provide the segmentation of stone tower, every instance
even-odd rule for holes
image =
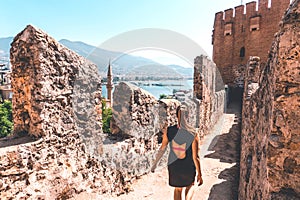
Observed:
[[[243,87],[243,76],[247,62],[250,56],[260,56],[262,64],[267,62],[268,56],[268,52],[271,46],[275,34],[278,30],[280,20],[290,3],[290,0],[259,0],[258,4],[254,1],[246,4],[246,6],[242,5],[225,10],[225,12],[219,12],[215,14],[214,28],[212,41],[213,47],[213,60],[216,64],[222,76],[224,83],[232,87]]]
[[[112,107],[113,103],[112,92],[114,86],[113,84],[112,69],[110,61],[109,62],[107,74],[107,86],[106,84],[107,92],[107,102],[109,107]]]

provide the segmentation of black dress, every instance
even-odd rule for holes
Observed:
[[[190,185],[195,181],[196,170],[192,155],[192,144],[194,140],[194,135],[184,129],[179,128],[179,130],[176,125],[168,127],[167,132],[168,142],[169,140],[170,151],[168,159],[169,184],[170,186],[177,187],[185,187]],[[178,152],[182,151],[183,155],[185,152],[184,159],[180,155],[178,159]]]

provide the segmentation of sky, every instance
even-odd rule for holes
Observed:
[[[211,57],[212,53],[211,37],[212,33],[215,13],[221,11],[237,6],[241,4],[241,0],[137,0],[0,0],[1,9],[0,14],[0,38],[5,37],[14,36],[23,30],[29,23],[41,29],[57,40],[66,39],[73,41],[80,41],[95,46],[101,46],[102,43],[119,34],[137,29],[152,28],[167,29],[184,35],[194,41],[204,49],[207,54]],[[166,59],[166,55],[160,55],[145,51],[144,53],[140,52],[138,55],[155,59],[160,57],[161,62],[171,62],[170,59]],[[243,4],[250,2],[244,0]]]

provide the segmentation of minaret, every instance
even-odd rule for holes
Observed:
[[[107,90],[107,101],[110,105],[110,107],[112,107],[113,101],[112,94],[112,90],[114,86],[113,83],[112,70],[110,60],[109,62],[107,76],[107,82],[106,86]]]

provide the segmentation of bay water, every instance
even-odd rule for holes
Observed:
[[[152,95],[158,99],[159,99],[160,95],[163,94],[167,95],[171,95],[173,94],[173,90],[188,90],[193,89],[193,80],[166,80],[162,81],[146,81],[132,82],[139,85],[138,87],[139,87],[147,91],[152,94]],[[107,98],[107,92],[106,85],[102,85],[102,96],[106,98]]]

